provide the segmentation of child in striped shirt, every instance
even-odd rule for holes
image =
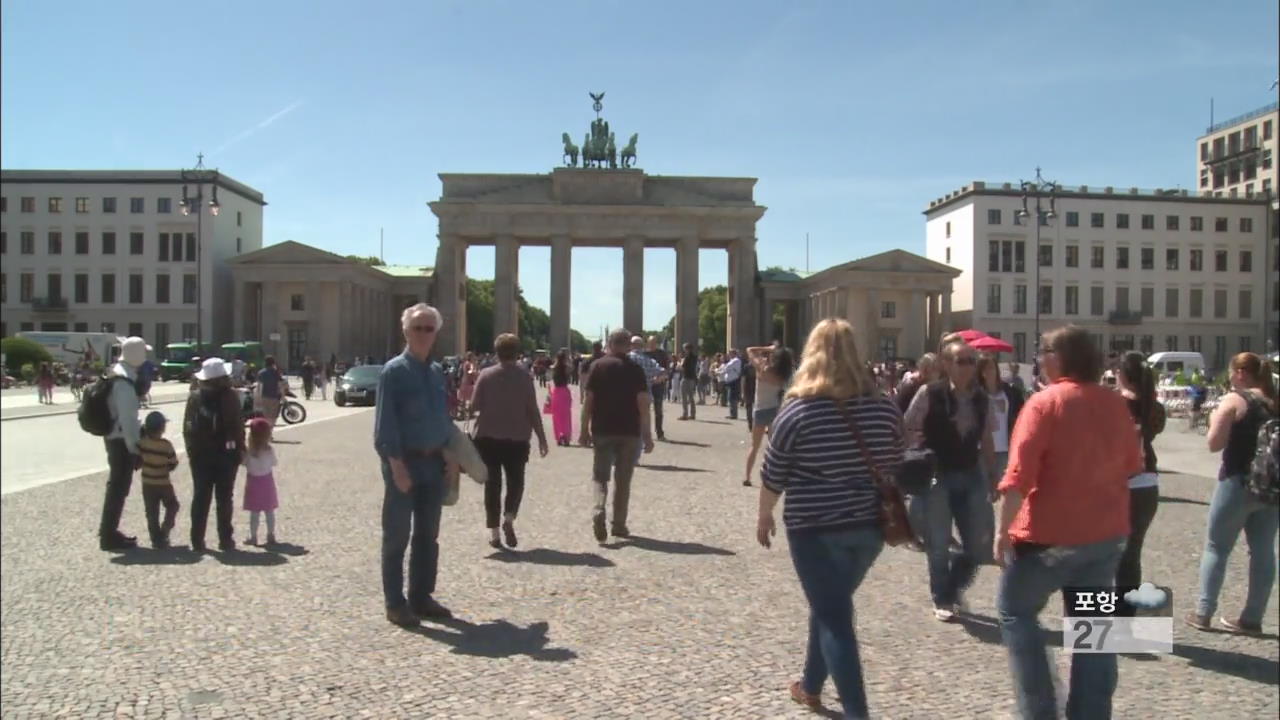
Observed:
[[[148,528],[153,549],[169,548],[169,535],[175,524],[175,518],[180,506],[169,475],[178,463],[173,445],[163,437],[167,420],[159,411],[152,411],[144,420],[143,435],[138,444],[142,464],[141,469],[142,491]],[[159,508],[163,504],[166,512],[162,523],[159,518]]]

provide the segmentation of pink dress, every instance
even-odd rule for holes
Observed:
[[[572,440],[572,411],[573,407],[571,391],[567,386],[554,386],[550,394],[550,403],[554,434],[557,440]]]
[[[278,496],[272,470],[277,465],[273,449],[268,447],[257,455],[248,454],[245,463],[247,474],[244,498],[244,509],[248,511],[272,511],[278,508]]]
[[[478,373],[473,364],[468,363],[464,369],[464,375],[458,395],[460,400],[464,403],[469,403],[473,397],[475,384],[478,378]]]

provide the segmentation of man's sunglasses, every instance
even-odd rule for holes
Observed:
[[[409,327],[412,331],[426,334],[430,334],[436,332],[436,327],[429,325],[418,325]]]

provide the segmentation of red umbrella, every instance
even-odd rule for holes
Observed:
[[[957,335],[967,342],[970,343],[981,338],[987,337],[986,333],[984,333],[975,329],[966,329],[958,332]]]
[[[969,345],[976,350],[999,353],[1012,353],[1014,349],[1011,345],[997,338],[985,336],[969,342]]]

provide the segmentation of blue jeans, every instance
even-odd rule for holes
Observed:
[[[882,533],[877,527],[841,531],[788,533],[790,552],[800,583],[811,608],[806,656],[801,684],[806,693],[819,694],[829,674],[838,691],[846,718],[868,718],[867,702],[854,624],[853,595],[883,547]]]
[[[1079,546],[1052,546],[1036,552],[1018,553],[1004,571],[1000,580],[996,603],[1003,642],[1007,649],[1020,713],[1027,720],[1054,720],[1057,716],[1057,705],[1049,662],[1037,617],[1051,595],[1066,586],[1112,586],[1125,540],[1120,538]],[[1072,654],[1067,719],[1108,720],[1111,716],[1111,702],[1118,676],[1116,655],[1076,653]]]
[[[960,594],[971,582],[976,574],[978,564],[989,558],[992,545],[989,534],[985,549],[982,545],[984,534],[992,522],[992,508],[987,480],[980,466],[967,470],[942,470],[926,497],[925,510],[927,532],[925,536],[931,596],[936,607],[948,607],[956,603]],[[959,534],[961,553],[953,555],[949,548],[953,521]]]
[[[1197,613],[1207,617],[1213,615],[1223,583],[1229,556],[1242,529],[1249,549],[1248,586],[1245,605],[1238,618],[1248,623],[1260,623],[1265,613],[1271,589],[1276,579],[1277,563],[1274,546],[1280,524],[1280,512],[1276,507],[1257,501],[1246,489],[1241,476],[1233,476],[1219,482],[1210,502],[1205,546],[1200,566],[1199,595]]]
[[[382,531],[381,556],[384,597],[387,609],[406,605],[404,592],[404,555],[409,547],[409,601],[420,604],[435,592],[439,553],[438,540],[444,491],[442,459],[437,458],[405,459],[413,484],[409,493],[402,493],[393,482],[389,465],[384,459],[382,469],[385,488],[382,512]]]

